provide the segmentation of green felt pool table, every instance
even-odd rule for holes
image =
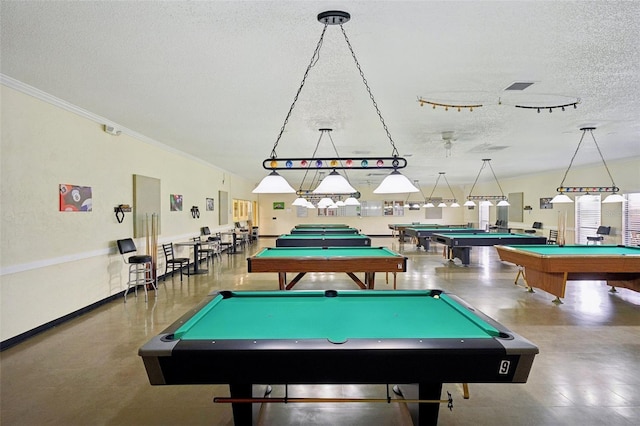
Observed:
[[[524,245],[502,246],[497,244],[496,249],[501,260],[516,264],[522,267],[525,280],[529,288],[538,288],[556,296],[555,303],[560,303],[565,294],[566,280],[606,280],[614,292],[616,287],[627,288],[636,291],[640,291],[640,247],[605,245]]]
[[[411,226],[404,229],[405,236],[415,239],[417,247],[422,247],[426,250],[429,250],[430,246],[431,236],[436,233],[462,233],[466,234],[471,233],[486,233],[486,231],[481,229],[454,227],[441,227],[419,226]]]
[[[276,239],[276,247],[359,247],[366,247],[371,246],[371,240],[368,236],[360,234],[290,234],[286,235],[282,235]]]
[[[514,245],[546,244],[546,237],[521,234],[487,232],[479,233],[436,233],[431,236],[431,241],[446,245],[447,246],[446,257],[451,260],[457,258],[461,260],[464,266],[468,266],[470,262],[470,254],[472,246]]]
[[[393,224],[388,224],[388,228],[392,230],[392,237],[397,233],[399,239],[402,243],[405,239],[405,230],[410,227],[420,227],[443,228],[466,228],[468,225],[458,225],[436,224],[423,224],[416,222],[408,224],[410,223],[401,224],[403,223]]]
[[[361,291],[310,291],[222,292],[213,294],[138,350],[152,385],[229,384],[231,398],[214,398],[216,402],[232,402],[234,420],[236,425],[250,425],[252,421],[252,402],[274,402],[269,400],[252,398],[252,384],[418,384],[419,400],[441,400],[442,383],[525,383],[538,350],[536,346],[454,295],[437,290]],[[438,419],[439,403],[420,403],[418,411],[420,425],[435,425]],[[306,402],[288,394],[281,402]]]
[[[297,229],[305,229],[324,228],[347,228],[350,226],[346,224],[299,224],[294,227]]]
[[[394,273],[406,271],[407,258],[385,247],[269,247],[262,250],[252,257],[247,258],[248,266],[248,272],[278,272],[279,290],[290,290],[307,272],[345,272],[361,289],[373,289],[375,284],[375,272],[390,272]],[[297,273],[296,277],[287,284],[286,272],[293,272]],[[362,271],[365,275],[364,283],[354,274]]]
[[[295,228],[291,229],[290,234],[298,234],[302,235],[307,234],[359,234],[359,230],[355,228],[350,227],[338,228],[328,227],[330,228]]]

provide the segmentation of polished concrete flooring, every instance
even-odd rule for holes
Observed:
[[[474,306],[539,346],[540,350],[527,384],[470,384],[470,399],[463,399],[461,384],[445,384],[442,389],[453,393],[454,409],[440,408],[439,425],[640,425],[640,294],[624,289],[612,294],[603,282],[570,282],[563,305],[552,304],[554,297],[542,291],[528,294],[522,286],[514,285],[517,267],[500,262],[493,247],[473,248],[470,267],[447,263],[438,246],[426,252],[406,243],[401,245],[390,238],[374,238],[373,244],[393,247],[409,257],[408,271],[398,275],[398,289],[440,288],[458,295]],[[232,425],[231,406],[224,404],[212,404],[213,396],[228,396],[227,386],[150,386],[142,362],[136,353],[139,347],[174,321],[211,291],[223,289],[277,289],[276,274],[247,273],[246,256],[265,246],[274,246],[274,239],[262,238],[242,254],[224,255],[206,275],[186,277],[182,283],[178,277],[161,282],[157,297],[152,292],[147,304],[142,294],[119,299],[0,353],[1,383],[1,425]],[[411,423],[404,404],[271,404],[253,409],[262,411],[259,423],[265,425],[398,425]],[[299,386],[290,389],[290,395],[324,397],[385,397],[385,386]],[[297,284],[296,289],[331,288],[357,289],[345,274],[311,274]],[[376,288],[391,289],[382,276],[377,277]],[[394,368],[392,362],[379,368]],[[277,385],[273,392],[283,392]]]

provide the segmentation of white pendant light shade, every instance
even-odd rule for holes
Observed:
[[[360,203],[357,199],[353,197],[349,197],[344,201],[345,205],[350,206],[356,206],[360,205]]]
[[[438,205],[439,208],[443,208],[447,207],[446,203],[442,202],[441,201]]]
[[[326,208],[331,209],[336,209],[338,208],[337,203],[336,205],[335,203],[330,205]]]
[[[432,208],[436,206],[430,201],[423,205],[425,206],[422,207],[427,208]]]
[[[475,202],[471,200],[467,200],[463,205],[467,207],[472,207],[476,206]]]
[[[296,191],[286,180],[276,172],[272,171],[269,175],[262,179],[261,183],[251,192],[256,193],[295,193]]]
[[[338,200],[335,204],[337,205],[335,206],[342,207],[346,205],[344,201],[340,200]]]
[[[454,201],[450,206],[450,207],[455,208],[461,207],[460,206],[460,204],[456,202],[458,201]]]
[[[549,202],[552,203],[573,203],[573,201],[571,198],[564,194],[558,194]]]
[[[614,193],[609,195],[601,202],[604,203],[611,203],[624,202],[626,201],[624,197],[623,196],[616,193]]]
[[[327,175],[313,192],[317,194],[349,194],[357,192],[357,190],[351,186],[347,180],[341,175],[337,171],[333,170],[329,175]]]
[[[409,179],[396,170],[394,170],[387,176],[373,192],[373,193],[380,194],[405,193],[419,192],[419,189],[414,186]]]
[[[308,201],[307,202],[306,207],[309,209],[315,209],[316,207],[312,202]]]
[[[497,206],[510,206],[510,205],[507,200],[502,200],[497,203]]]
[[[325,208],[335,203],[333,201],[331,198],[325,197],[320,200],[317,205],[319,209],[320,208]]]
[[[292,204],[294,206],[299,206],[303,207],[307,205],[307,201],[305,198],[299,197],[297,198],[296,198]]]
[[[493,203],[491,201],[487,200],[482,200],[480,203],[481,206],[493,206]]]

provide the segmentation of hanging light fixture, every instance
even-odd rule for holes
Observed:
[[[588,195],[595,192],[604,193],[611,193],[601,203],[609,203],[624,202],[625,200],[623,196],[618,193],[619,189],[615,184],[612,176],[602,154],[598,144],[593,134],[594,127],[584,127],[579,129],[582,131],[582,135],[567,169],[565,172],[559,187],[556,189],[558,193],[550,202],[555,204],[564,203],[573,203],[573,200],[564,193],[584,193]],[[583,141],[584,137],[587,132],[590,133],[607,173],[611,181],[611,187],[601,186],[596,186],[588,187],[584,186],[576,187],[565,187],[564,182]]]
[[[342,25],[350,20],[350,14],[343,11],[327,11],[317,15],[318,21],[324,25],[321,35],[306,71],[275,142],[270,157],[263,161],[263,168],[270,171],[269,180],[264,179],[253,192],[260,193],[297,192],[277,172],[277,170],[298,170],[307,169],[311,166],[331,168],[331,172],[325,179],[331,178],[327,183],[329,190],[321,182],[321,187],[315,189],[320,193],[341,193],[345,194],[357,192],[336,170],[356,169],[372,169],[393,170],[373,192],[378,194],[419,192],[417,188],[404,176],[398,170],[407,166],[406,159],[400,157],[397,149],[379,109],[344,29]],[[276,150],[295,105],[305,83],[308,73],[318,60],[325,33],[329,25],[339,25],[363,82],[392,147],[391,157],[311,158],[282,158],[278,159]]]
[[[466,202],[465,201],[464,206],[474,206],[476,205],[474,201],[481,201],[481,205],[493,205],[492,201],[498,201],[497,206],[508,206],[510,205],[507,200],[507,198],[504,194],[500,184],[490,163],[491,159],[482,159],[483,163],[477,175]],[[473,196],[473,191],[480,175],[482,170],[488,165],[497,184],[500,191],[501,195],[479,195]]]
[[[414,201],[410,201],[411,196],[411,192],[405,201],[405,204],[409,205],[409,209],[413,210],[418,209],[421,207],[420,202]],[[423,193],[418,180],[414,180],[412,184],[420,190],[418,191],[422,194],[422,198],[424,201],[425,197]]]
[[[454,193],[445,175],[445,172],[440,172],[437,178],[434,186],[428,200],[427,201],[424,206],[426,208],[430,208],[435,207],[432,201],[432,197],[437,187],[440,178],[444,178],[448,188],[453,198],[451,199],[443,199],[436,207],[442,208],[447,207],[447,202],[451,203],[449,207],[461,207],[458,203]]]

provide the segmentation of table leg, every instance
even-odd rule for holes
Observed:
[[[232,406],[234,425],[239,426],[252,426],[252,404],[248,403],[233,403]],[[237,384],[229,384],[231,398],[252,398],[252,384]]]
[[[426,426],[437,425],[439,409],[439,404],[419,404],[418,411],[418,426]],[[442,383],[420,383],[418,389],[418,398],[422,400],[438,400],[441,398],[442,388]]]

